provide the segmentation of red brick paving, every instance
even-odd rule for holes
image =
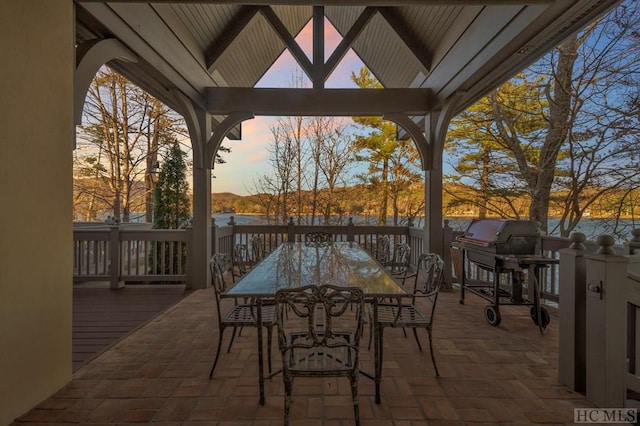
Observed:
[[[420,354],[411,333],[406,339],[400,330],[386,330],[381,405],[374,404],[374,383],[362,376],[359,382],[361,420],[363,426],[459,425],[504,424],[570,424],[573,419],[573,408],[593,406],[583,396],[560,384],[557,379],[558,324],[554,311],[547,335],[542,336],[532,322],[525,307],[502,307],[502,325],[493,328],[483,320],[484,301],[471,295],[464,306],[459,304],[456,290],[441,295],[434,325],[434,346],[441,377],[435,378],[427,348]],[[14,424],[96,424],[105,425],[147,423],[170,425],[262,426],[282,424],[284,391],[280,375],[266,382],[266,405],[258,405],[257,360],[255,330],[245,329],[235,342],[231,353],[223,351],[213,380],[207,379],[217,340],[213,294],[210,289],[194,292],[75,372],[73,380],[61,390],[17,420]],[[291,425],[352,425],[354,421],[348,384],[337,379],[310,379],[295,381]],[[366,350],[366,334],[362,348],[362,369],[373,370],[372,354]],[[279,357],[274,349],[274,367],[279,365]],[[426,336],[421,334],[423,344],[427,345]]]

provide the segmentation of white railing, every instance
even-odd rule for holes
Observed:
[[[235,244],[246,244],[250,250],[253,237],[259,237],[262,242],[264,251],[271,252],[283,241],[301,241],[307,232],[327,232],[333,235],[335,241],[355,241],[372,254],[376,252],[378,240],[384,236],[388,237],[392,247],[396,243],[407,243],[412,247],[411,260],[415,266],[417,259],[422,252],[424,230],[410,226],[383,226],[355,225],[350,218],[347,225],[296,225],[291,217],[287,225],[239,225],[235,223],[232,216],[227,226],[212,226],[212,239],[214,243],[213,252],[231,253]]]
[[[74,228],[74,282],[93,281],[110,281],[112,286],[121,286],[125,282],[156,283],[188,283],[190,258],[189,254],[192,228],[181,230],[164,230],[148,229],[148,226],[108,225],[101,224],[94,226],[79,225]],[[382,236],[387,236],[392,243],[407,242],[412,248],[411,259],[414,266],[423,248],[424,230],[410,226],[385,226],[355,225],[350,219],[348,225],[296,225],[292,218],[287,225],[238,225],[231,216],[229,224],[218,226],[214,222],[212,228],[212,252],[231,254],[235,245],[239,243],[247,244],[250,249],[253,237],[260,236],[264,251],[270,252],[283,241],[300,241],[306,232],[319,231],[333,233],[335,241],[355,241],[372,253],[376,252],[377,243]],[[445,272],[445,283],[448,287],[457,282],[455,267],[449,248],[459,232],[454,231],[445,223],[443,230],[443,256],[449,267]],[[553,264],[544,275],[542,289],[543,297],[558,302],[558,266]],[[542,251],[549,257],[558,258],[558,250],[569,246],[570,240],[560,238],[542,237]],[[465,269],[476,278],[481,279],[486,272],[469,263]]]
[[[180,230],[165,230],[149,229],[148,225],[139,226],[95,224],[79,224],[74,227],[74,282],[99,281],[108,281],[114,289],[127,283],[188,283],[190,274],[190,249],[193,235],[191,228]],[[301,240],[306,232],[321,231],[332,233],[337,241],[355,241],[373,253],[380,237],[386,234],[392,242],[408,242],[414,249],[412,255],[414,264],[422,249],[423,230],[407,226],[397,227],[357,226],[350,220],[348,225],[337,226],[317,226],[295,225],[292,220],[286,225],[236,225],[231,217],[230,224],[223,226],[212,226],[212,252],[231,253],[235,244],[242,243],[249,244],[253,236],[260,236],[263,242],[265,251],[270,251],[283,241]]]
[[[109,281],[113,288],[120,287],[126,282],[159,283],[184,283],[188,281],[189,271],[189,242],[192,235],[191,229],[179,230],[133,229],[115,225],[96,228],[83,227],[74,230],[74,282],[97,281]]]

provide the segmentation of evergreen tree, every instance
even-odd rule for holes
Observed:
[[[159,174],[159,179],[155,189],[155,199],[153,223],[153,227],[159,229],[177,229],[187,227],[190,217],[190,206],[188,192],[189,187],[186,177],[186,172],[187,166],[184,158],[186,154],[181,150],[177,141],[174,141],[164,158]]]
[[[356,135],[354,147],[357,152],[356,159],[368,163],[368,173],[357,176],[372,188],[379,191],[378,225],[384,227],[387,223],[387,216],[390,198],[392,203],[394,225],[398,225],[400,209],[399,203],[402,193],[414,183],[422,180],[420,169],[420,157],[412,140],[397,140],[397,124],[380,117],[352,117],[355,123],[370,132],[364,135]],[[383,89],[382,85],[375,77],[368,68],[362,67],[357,74],[352,71],[351,78],[361,89]]]

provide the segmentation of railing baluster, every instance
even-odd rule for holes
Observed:
[[[114,268],[121,264],[121,270],[113,272],[130,281],[153,281],[156,276],[158,281],[169,281],[184,282],[188,273],[185,267],[188,263],[188,249],[185,230],[134,230],[122,225],[118,230],[120,238],[120,250],[112,250],[108,228],[74,230],[74,277],[75,281],[108,279],[110,263]],[[366,225],[299,225],[292,222],[282,225],[237,225],[216,227],[215,235],[218,241],[211,244],[220,252],[230,254],[236,243],[248,243],[251,235],[261,235],[266,251],[271,252],[285,240],[298,240],[303,233],[313,230],[320,230],[332,233],[336,241],[355,241],[371,253],[375,251],[379,238],[385,235],[393,242],[408,242],[412,248],[412,261],[414,265],[422,250],[423,229],[405,226],[397,227],[382,227]],[[543,276],[542,286],[545,296],[557,299],[558,287],[558,265],[551,265]],[[559,249],[568,245],[565,238],[542,237],[542,247],[545,255],[557,258]],[[490,279],[486,271],[479,270],[473,265],[467,263],[466,269],[470,277],[478,279]],[[451,231],[451,238],[455,239],[456,231]],[[111,258],[117,252],[119,259]],[[450,246],[444,246],[443,250],[448,251]]]

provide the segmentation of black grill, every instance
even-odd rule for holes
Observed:
[[[469,291],[491,302],[485,309],[485,318],[491,325],[498,326],[501,321],[499,305],[531,305],[530,313],[533,321],[539,326],[543,334],[549,322],[549,315],[546,309],[540,306],[539,284],[540,272],[550,264],[557,263],[557,260],[544,257],[539,254],[540,233],[536,222],[523,220],[474,219],[465,232],[452,245],[452,255],[461,259],[461,296],[460,303],[464,304],[465,291]],[[467,277],[467,264],[472,264],[489,273],[489,279],[485,280]],[[528,297],[523,296],[523,285],[527,277],[531,286]],[[508,274],[509,285],[500,285],[501,274]],[[529,270],[532,274],[525,274],[524,270]]]

